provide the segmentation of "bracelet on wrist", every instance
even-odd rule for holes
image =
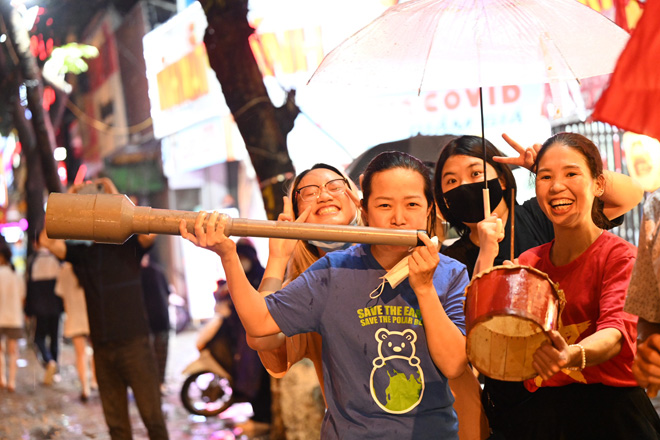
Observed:
[[[570,367],[566,368],[569,370],[576,371],[582,371],[586,366],[586,352],[584,347],[580,344],[572,344],[568,346],[571,347],[577,347],[580,349],[581,353],[581,365],[578,367]]]

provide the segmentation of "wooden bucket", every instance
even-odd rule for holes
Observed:
[[[465,308],[467,331],[467,354],[470,361],[479,372],[491,378],[506,381],[521,381],[538,375],[532,366],[534,352],[546,341],[551,342],[546,332],[557,329],[560,314],[565,302],[563,291],[549,279],[548,275],[532,267],[516,265],[511,266],[497,266],[475,277],[466,288],[466,299]]]

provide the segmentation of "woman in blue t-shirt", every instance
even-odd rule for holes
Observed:
[[[457,420],[447,379],[460,375],[466,367],[463,304],[463,292],[468,280],[464,266],[438,253],[436,246],[425,233],[419,235],[424,245],[411,250],[406,246],[374,245],[355,245],[346,250],[328,253],[287,286],[265,298],[249,285],[242,272],[235,251],[235,244],[223,234],[226,217],[201,211],[195,223],[195,234],[189,234],[183,221],[180,228],[182,236],[197,245],[214,251],[221,257],[234,304],[249,335],[258,337],[282,332],[288,336],[302,332],[315,331],[321,334],[323,342],[322,355],[325,392],[328,406],[322,429],[323,439],[408,438],[457,438]],[[366,168],[361,183],[363,193],[362,216],[367,225],[381,228],[434,230],[435,208],[429,171],[421,161],[405,153],[385,152],[374,158]],[[406,258],[409,268],[409,277],[398,283],[389,271]],[[208,218],[207,232],[202,223]]]

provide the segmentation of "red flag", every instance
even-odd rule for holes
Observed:
[[[647,135],[660,140],[660,70],[657,65],[660,59],[660,0],[647,0],[644,12],[631,36],[630,40],[621,54],[611,78],[610,85],[603,93],[594,110],[593,119],[609,123],[625,130]]]

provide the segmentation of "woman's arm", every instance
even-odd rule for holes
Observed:
[[[223,321],[223,318],[217,314],[216,314],[202,327],[198,333],[196,343],[196,347],[200,352],[216,334],[218,331]]]
[[[479,253],[473,271],[473,278],[483,272],[493,267],[494,261],[499,252],[499,243],[504,237],[504,230],[502,220],[493,212],[491,216],[479,222],[477,226],[479,241]]]
[[[235,308],[248,335],[257,337],[275,334],[281,330],[270,314],[263,297],[257,290],[253,288],[246,276],[236,252],[236,247],[233,241],[224,235],[224,229],[227,220],[227,216],[214,212],[209,215],[202,210],[195,221],[194,234],[189,233],[186,229],[186,223],[183,219],[179,225],[181,236],[197,246],[214,251],[220,256],[225,273],[230,294]],[[208,216],[208,222],[205,231],[203,223]]]
[[[248,335],[246,337],[247,343],[250,348],[256,351],[268,351],[275,350],[280,348],[285,344],[286,336],[281,332],[276,334],[267,336],[259,337],[252,337]]]
[[[52,239],[48,237],[46,233],[45,227],[41,232],[39,236],[39,245],[44,247],[48,249],[51,253],[61,260],[65,259],[67,251],[65,241],[60,239]]]
[[[409,276],[410,284],[416,294],[420,308],[429,350],[431,357],[436,365],[447,378],[455,378],[464,373],[467,361],[465,338],[458,328],[447,315],[441,303],[433,283],[433,277],[439,261],[439,255],[433,242],[424,234],[419,235],[426,246],[417,247],[409,258]]]
[[[583,361],[582,349],[577,344],[569,345],[559,333],[554,330],[549,333],[553,344],[544,344],[536,351],[533,357],[533,365],[535,369],[544,380],[548,380],[563,368],[581,368]],[[594,333],[578,343],[584,348],[585,366],[594,366],[605,362],[619,354],[622,347],[622,335],[618,329],[610,328],[605,328]]]
[[[634,179],[626,175],[619,173],[606,170],[604,172],[605,181],[604,192],[600,198],[604,204],[603,211],[606,217],[611,220],[624,214],[632,209],[643,200],[644,191],[640,183]]]
[[[290,239],[285,239],[269,238],[269,255],[260,286],[258,290],[265,297],[274,291],[281,290],[286,273],[286,268],[298,241]],[[276,349],[283,345],[286,337],[281,333],[278,334],[256,338],[248,335],[246,339],[249,346],[253,349],[259,351],[267,351]],[[291,201],[287,196],[283,197],[284,207],[283,211],[278,217],[278,221],[294,221],[294,214]],[[311,211],[311,207],[307,207],[294,222],[304,223],[307,219]]]
[[[259,292],[270,291],[275,291],[281,289],[285,275],[288,262],[292,255],[298,240],[269,238],[269,254],[261,284],[259,288]],[[286,195],[283,199],[284,207],[283,212],[279,214],[278,221],[294,221],[294,214],[291,201]],[[311,207],[307,207],[294,222],[305,223],[311,211]]]
[[[271,335],[259,337],[257,337],[246,335],[246,340],[250,348],[257,351],[269,351],[278,349],[284,345],[286,337],[282,332]],[[272,292],[265,292],[261,291],[263,285],[266,279],[265,276],[259,289],[260,293],[265,297],[271,294]],[[272,286],[277,282],[272,277],[268,283]],[[280,280],[278,289],[282,287],[282,282]],[[280,352],[284,354],[286,360],[285,351]]]

